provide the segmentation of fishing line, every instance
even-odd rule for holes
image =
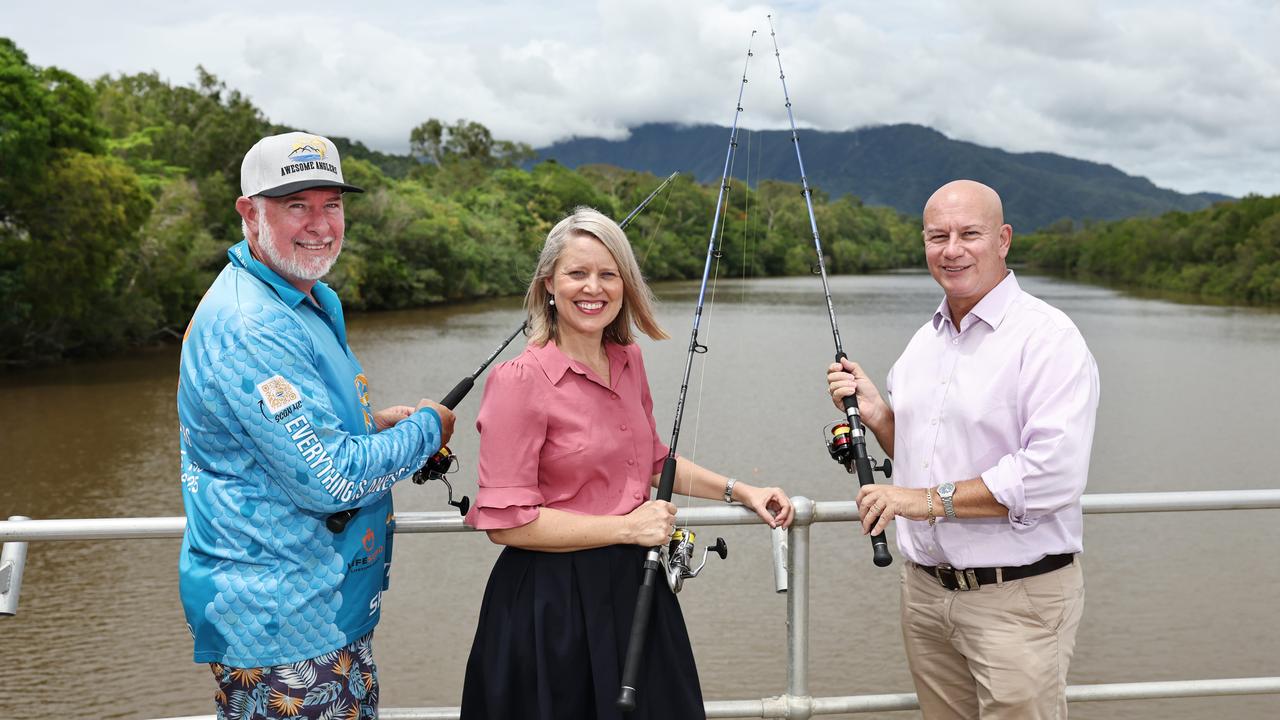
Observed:
[[[688,564],[692,549],[692,534],[678,529],[672,536],[669,552],[665,544],[649,548],[644,561],[644,574],[637,598],[616,707],[623,712],[631,712],[636,706],[638,678],[656,587],[665,567],[666,580],[673,593],[678,591],[684,579],[696,576],[701,569],[690,570]],[[699,333],[713,257],[717,254],[717,240],[722,239],[724,230],[721,219],[729,186],[729,175],[737,145],[738,121],[742,111],[742,99],[747,81],[747,71],[752,53],[749,42],[715,210],[698,299],[695,309],[689,347],[676,409],[668,455],[664,462],[658,488],[657,500],[670,502],[676,476],[678,440],[694,355],[707,352],[708,347],[699,341]],[[716,550],[723,558],[727,551],[721,538],[717,543]],[[753,29],[751,39],[757,33]]]
[[[851,475],[856,471],[860,486],[874,484],[873,470],[882,472],[887,480],[892,474],[892,465],[889,459],[876,466],[868,456],[865,444],[865,429],[861,421],[856,394],[843,399],[847,422],[833,424],[828,427],[827,447],[832,458],[841,463]],[[795,149],[805,201],[817,256],[817,266],[821,279],[835,347],[835,359],[837,363],[847,357],[843,349],[830,291],[823,252],[812,200],[812,193],[804,169],[794,117],[776,39],[770,15],[769,24],[791,130],[791,140]],[[880,567],[888,566],[893,560],[882,532],[870,538],[873,548],[873,562]]]

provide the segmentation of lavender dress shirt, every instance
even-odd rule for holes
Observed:
[[[1080,499],[1085,489],[1099,395],[1098,368],[1079,331],[1066,314],[1021,290],[1012,271],[963,318],[958,329],[953,325],[945,298],[931,320],[917,331],[887,377],[886,391],[895,413],[894,483],[906,488],[923,488],[980,477],[996,499],[1010,510],[1005,518],[939,520],[931,529],[926,522],[896,518],[896,539],[903,555],[921,565],[948,563],[958,568],[1026,565],[1051,554],[1082,551],[1082,513]],[[935,503],[934,512],[941,517],[944,510]]]
[[[624,515],[650,498],[651,478],[662,469],[669,448],[658,438],[647,377],[638,345],[605,344],[610,366],[609,384],[586,366],[567,357],[552,341],[541,347],[531,345],[519,356],[494,368],[487,381],[476,425],[480,435],[477,501],[464,522],[480,530],[515,528],[535,520],[541,506],[591,515]]]

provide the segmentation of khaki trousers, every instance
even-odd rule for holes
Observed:
[[[1041,575],[963,591],[949,591],[908,560],[902,573],[901,624],[908,661],[924,718],[931,720],[1046,720],[1067,718],[1065,693],[1067,673],[1084,604],[1082,572],[1078,555],[1072,565]]]

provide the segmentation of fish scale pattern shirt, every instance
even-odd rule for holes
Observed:
[[[183,340],[177,401],[180,422],[181,478],[187,523],[179,561],[181,598],[194,643],[194,660],[250,668],[297,662],[340,648],[370,632],[379,620],[381,594],[389,577],[393,523],[391,486],[420,467],[440,447],[440,417],[427,408],[376,434],[365,375],[347,344],[342,307],[335,293],[321,282],[313,287],[314,302],[253,257],[244,241],[229,250],[229,263],[202,299]],[[334,534],[324,524],[330,513],[360,507],[343,532]]]
[[[521,355],[496,367],[487,379],[476,425],[480,435],[477,499],[465,522],[481,531],[519,527],[535,520],[543,507],[590,515],[625,515],[650,498],[652,476],[660,472],[669,450],[658,438],[647,377],[638,345],[605,344],[610,368],[609,384],[584,365],[566,356],[552,341],[542,346],[529,345]]]
[[[997,501],[1010,510],[1004,518],[939,519],[935,525],[897,517],[895,525],[899,548],[908,559],[925,566],[946,563],[958,568],[1022,566],[1050,555],[1083,551],[1081,498],[1086,484],[1100,390],[1098,368],[1079,330],[1064,313],[1021,289],[1012,271],[954,327],[945,298],[931,320],[918,330],[890,372],[885,388],[895,411],[894,484],[912,489],[980,477]],[[942,509],[935,500],[934,512],[941,517]]]

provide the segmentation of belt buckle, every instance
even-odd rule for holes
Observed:
[[[947,584],[944,579],[943,570],[955,579],[957,590],[962,591],[976,590],[981,586],[973,569],[962,570],[957,569],[950,565],[944,563],[934,567],[934,572],[940,583],[946,588]]]

